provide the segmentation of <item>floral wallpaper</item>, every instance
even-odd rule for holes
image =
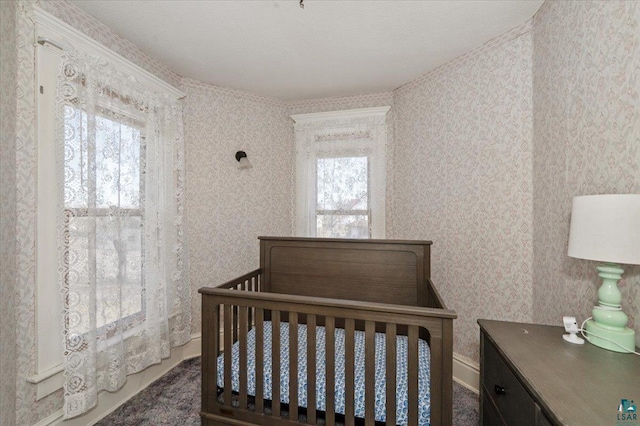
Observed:
[[[389,93],[287,102],[185,79],[65,0],[21,0],[14,2],[0,1],[1,93],[16,93],[15,103],[2,96],[1,148],[2,210],[0,241],[3,250],[15,248],[15,263],[3,253],[0,276],[16,300],[0,297],[2,344],[0,367],[2,424],[32,425],[61,408],[61,391],[36,402],[35,387],[24,381],[34,370],[35,343],[34,298],[35,163],[33,65],[31,5],[35,3],[186,93],[184,106],[187,182],[187,231],[190,241],[193,312],[192,333],[200,330],[198,287],[220,283],[258,266],[258,234],[290,235],[293,228],[293,124],[288,115],[378,106],[392,106],[387,118],[388,142],[387,238],[433,239],[432,276],[446,302],[459,316],[455,323],[455,353],[472,361],[478,359],[477,317],[558,324],[563,313],[585,318],[596,299],[597,279],[592,263],[565,256],[572,195],[611,192],[640,192],[640,116],[638,72],[640,68],[640,4],[632,2],[547,1],[534,19]],[[640,267],[629,268],[622,283],[623,303],[640,337]],[[246,171],[235,168],[235,151],[245,150],[254,167]]]
[[[15,423],[16,373],[16,323],[14,299],[16,276],[15,250],[16,246],[16,165],[15,161],[16,143],[16,116],[17,44],[16,29],[17,3],[13,1],[2,1],[0,5],[0,94],[0,153],[0,182],[0,190],[0,261],[0,332],[0,425],[11,425]]]
[[[178,87],[181,81],[181,77],[170,69],[168,66],[139,50],[136,45],[115,33],[107,26],[66,0],[34,0],[38,6],[102,44],[108,47],[116,53],[132,62],[161,79],[174,86]]]
[[[475,50],[462,59],[445,65],[395,91],[396,169],[395,194],[396,238],[432,240],[432,278],[447,306],[457,312],[458,317],[454,324],[454,352],[471,360],[478,361],[479,332],[476,321],[479,317],[517,321],[530,321],[532,314],[532,268],[531,261],[532,239],[532,84],[531,58],[533,44],[530,22]]]
[[[381,92],[371,94],[340,97],[323,98],[317,99],[294,101],[287,101],[288,113],[290,115],[343,110],[384,106],[391,106],[393,103],[393,92]]]
[[[259,267],[259,242],[257,237],[261,235],[291,235],[292,226],[288,208],[292,194],[290,176],[293,157],[293,129],[284,102],[239,91],[221,88],[185,78],[181,89],[187,94],[184,107],[184,123],[186,147],[187,208],[188,212],[187,230],[190,244],[191,282],[193,292],[192,333],[200,332],[201,326],[201,303],[197,288],[220,284]],[[253,168],[238,170],[235,155],[238,150],[245,151]]]
[[[576,195],[611,193],[640,193],[640,29],[640,4],[632,1],[547,1],[535,17],[534,44],[534,183],[533,298],[534,318],[537,322],[558,324],[563,315],[574,315],[582,320],[590,316],[592,305],[596,303],[599,283],[594,262],[573,259],[566,256],[572,197]],[[623,296],[623,306],[636,333],[636,344],[640,346],[640,267],[625,266],[626,272],[620,285]]]

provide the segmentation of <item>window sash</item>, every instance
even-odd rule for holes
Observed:
[[[362,210],[322,210],[320,209],[315,211],[317,215],[344,215],[351,216],[355,215],[366,216],[370,216],[370,209]]]
[[[104,108],[100,114],[96,113],[94,117],[110,121],[120,126],[139,131],[138,143],[139,147],[138,178],[137,197],[139,208],[124,208],[115,206],[103,207],[73,207],[69,206],[65,208],[65,232],[67,236],[66,241],[70,243],[70,232],[69,228],[71,217],[84,218],[94,217],[98,218],[115,216],[130,217],[139,217],[141,222],[141,240],[140,255],[141,259],[140,272],[140,310],[123,317],[97,327],[95,330],[89,330],[86,334],[94,332],[99,336],[104,336],[108,339],[114,336],[118,331],[118,327],[113,327],[116,322],[120,324],[120,330],[125,332],[134,328],[143,323],[146,317],[146,312],[144,262],[145,241],[144,236],[144,228],[145,224],[143,210],[141,206],[144,201],[144,172],[143,167],[145,154],[144,135],[144,124],[140,116],[134,117],[130,114],[126,114],[124,108],[118,108],[116,103],[112,103],[108,109]],[[89,187],[97,191],[96,173],[89,173],[86,177],[94,182],[87,182]],[[81,120],[86,120],[88,113],[80,108],[74,107],[83,116]],[[95,253],[92,259],[87,259],[94,265],[98,262]],[[117,94],[112,94],[113,101],[122,101]],[[99,162],[95,157],[96,151],[94,150],[93,164]],[[118,120],[118,115],[123,116],[123,120]],[[68,267],[68,257],[65,261]]]
[[[124,332],[131,330],[143,323],[146,318],[146,300],[144,296],[145,292],[144,263],[142,263],[140,273],[141,286],[140,297],[140,310],[132,313],[126,316],[98,327],[94,330],[89,330],[83,336],[88,339],[90,334],[94,332],[99,336],[105,336],[108,340],[115,335],[119,328],[111,326],[117,322],[120,322],[120,330]],[[71,218],[105,217],[114,216],[114,211],[116,211],[116,216],[131,217],[139,217],[143,219],[142,209],[122,209],[100,208],[93,209],[81,208],[67,208],[65,211],[65,239],[70,245],[71,237],[70,224]],[[69,256],[67,249],[64,261],[67,267],[69,266]],[[142,238],[140,251],[142,256],[144,252],[144,238]],[[97,260],[95,256],[91,261],[95,264]],[[141,220],[142,228],[145,221]],[[140,234],[144,235],[143,227]]]
[[[371,159],[370,150],[365,150],[367,151],[365,155],[359,150],[352,148],[341,148],[343,149],[330,150],[324,149],[316,154],[314,172],[313,176],[314,180],[313,185],[315,189],[315,219],[314,224],[315,234],[318,235],[319,227],[318,229],[317,219],[322,216],[366,216],[368,225],[367,238],[372,238],[371,191],[372,190]],[[342,159],[345,158],[366,158],[367,185],[366,202],[367,209],[322,209],[318,208],[318,187],[319,183],[318,168],[318,160],[337,159]]]

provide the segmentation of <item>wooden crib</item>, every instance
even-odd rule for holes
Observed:
[[[447,310],[430,279],[430,242],[418,241],[322,239],[310,238],[260,237],[260,268],[220,286],[200,289],[202,296],[202,425],[241,425],[252,424],[275,425],[306,424],[397,424],[396,411],[400,409],[396,390],[406,385],[406,425],[426,424],[424,418],[419,416],[419,373],[423,375],[426,361],[419,358],[418,346],[427,343],[431,361],[428,367],[429,420],[431,425],[452,425],[452,324],[456,312]],[[345,352],[318,360],[316,351],[320,346],[324,354],[335,354],[337,341]],[[407,353],[401,360],[396,357],[401,345]],[[358,376],[357,361],[363,359],[363,371]],[[356,404],[356,383],[363,392]],[[407,368],[402,377],[395,377],[400,368]],[[374,378],[382,369],[383,379],[377,382]],[[338,363],[344,376],[335,376]],[[363,375],[364,384],[353,381]],[[358,403],[365,406],[358,416]],[[376,343],[384,342],[376,354]],[[382,402],[376,392],[383,392]],[[384,390],[376,389],[383,382]],[[342,382],[336,386],[336,377]]]

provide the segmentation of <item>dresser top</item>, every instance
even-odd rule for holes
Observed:
[[[583,345],[577,345],[564,341],[562,337],[565,333],[562,327],[484,320],[478,320],[481,329],[497,350],[505,359],[515,373],[541,407],[555,423],[569,425],[606,425],[627,424],[636,425],[640,422],[626,423],[618,420],[618,409],[622,399],[633,400],[636,406],[640,406],[640,356],[613,352],[592,345],[587,342]]]

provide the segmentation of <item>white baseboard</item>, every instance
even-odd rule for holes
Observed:
[[[479,365],[476,363],[468,360],[454,353],[453,358],[453,378],[455,382],[476,393],[479,393]]]
[[[184,360],[200,356],[201,352],[201,336],[199,332],[191,336],[191,340],[181,347],[173,348],[170,357],[165,359],[161,363],[153,365],[138,373],[128,376],[126,384],[119,390],[115,392],[101,392],[98,396],[98,403],[96,407],[81,416],[67,420],[62,419],[63,411],[59,410],[32,426],[80,426],[93,425],[109,414],[165,374]]]
[[[191,340],[183,346],[183,360],[190,359],[201,356],[201,333],[191,334]]]
[[[63,414],[63,410],[61,409],[60,409],[47,417],[34,424],[33,426],[48,426],[56,424],[60,424],[62,419]]]

